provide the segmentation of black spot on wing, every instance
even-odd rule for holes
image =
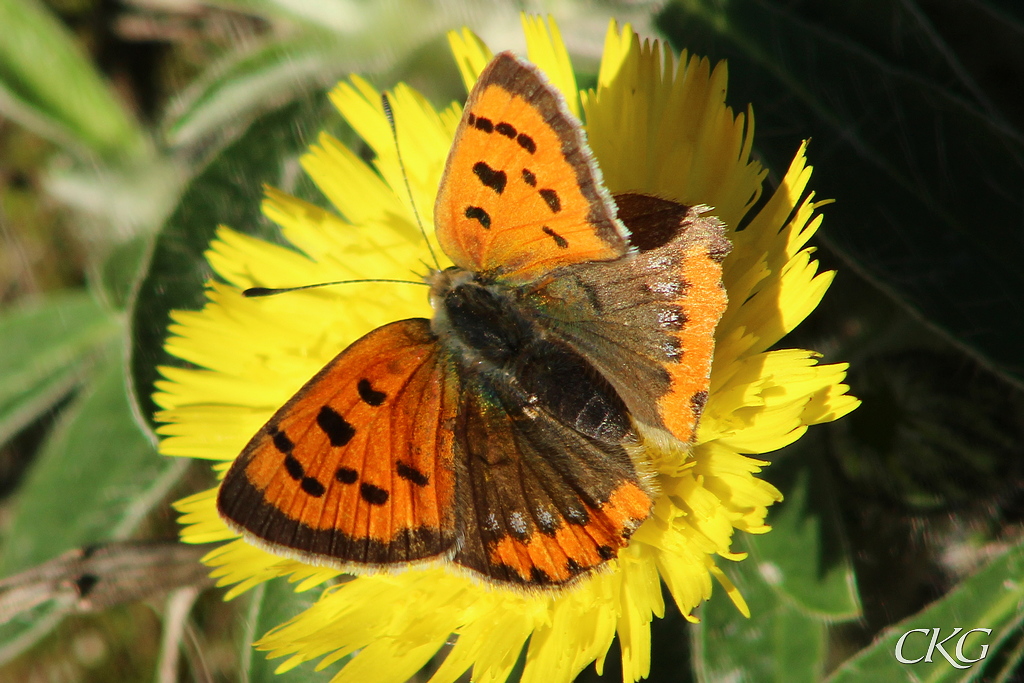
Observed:
[[[428,485],[429,479],[427,475],[415,468],[402,462],[398,462],[396,469],[398,476],[418,486],[422,487]]]
[[[522,171],[522,177],[525,182],[532,187],[536,187],[537,180],[535,174],[528,169],[523,168]]]
[[[316,479],[312,477],[303,477],[300,486],[303,491],[314,497],[319,497],[323,496],[326,490],[324,485]]]
[[[698,391],[690,399],[692,409],[694,417],[699,419],[705,407],[708,397],[708,391]]]
[[[293,455],[289,454],[285,458],[284,465],[288,474],[293,480],[298,481],[302,479],[305,475],[304,467]]]
[[[507,176],[505,172],[501,170],[494,169],[484,162],[479,161],[473,165],[473,171],[483,184],[493,190],[500,195],[504,190],[507,183]]]
[[[474,219],[478,221],[484,229],[489,229],[491,225],[491,219],[488,213],[483,208],[472,206],[468,206],[465,211],[465,218]]]
[[[352,468],[342,467],[335,472],[335,479],[342,484],[354,484],[358,479],[358,472]]]
[[[536,153],[536,142],[529,136],[520,132],[515,139],[519,146],[531,154]]]
[[[513,139],[516,137],[517,133],[516,129],[509,122],[502,122],[495,126],[495,131],[504,136]]]
[[[389,498],[389,493],[383,489],[367,482],[363,482],[360,486],[360,495],[366,502],[372,505],[384,505]]]
[[[598,546],[598,553],[600,557],[604,560],[609,560],[613,559],[616,555],[616,551],[609,546],[605,545]]]
[[[604,312],[604,304],[600,297],[595,283],[577,276],[575,279],[576,283],[584,293],[590,305],[596,313],[601,314]]]
[[[567,240],[563,237],[547,226],[543,226],[542,231],[546,234],[552,237],[558,247],[563,249],[568,248],[569,244]]]
[[[282,454],[290,454],[294,447],[293,443],[284,432],[279,431],[275,426],[270,431],[274,445]]]
[[[493,122],[489,119],[484,117],[476,117],[472,125],[479,130],[488,133],[493,132],[494,128]]]
[[[355,428],[349,423],[338,413],[329,406],[326,405],[321,407],[317,417],[317,424],[328,437],[332,446],[339,447],[346,445],[354,436],[356,432]]]
[[[539,193],[553,213],[558,213],[561,209],[560,199],[557,193],[554,189],[540,189]]]
[[[361,378],[357,384],[357,390],[362,401],[367,404],[373,406],[381,406],[387,397],[386,393],[375,390],[367,379]]]

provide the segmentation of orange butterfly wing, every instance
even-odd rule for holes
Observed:
[[[218,509],[230,527],[269,549],[316,563],[343,566],[402,564],[452,554],[456,544],[455,487],[451,428],[457,414],[458,382],[425,319],[397,321],[369,333],[343,351],[286,403],[253,438],[229,470],[218,494]]]
[[[557,267],[574,263],[611,260],[627,251],[627,231],[615,216],[615,210],[587,146],[581,124],[568,110],[563,100],[536,68],[507,53],[501,53],[487,66],[468,98],[437,196],[434,217],[437,236],[445,253],[461,268],[509,282],[531,282]]]
[[[456,462],[461,510],[466,511],[463,539],[453,561],[490,579],[521,586],[539,587],[564,585],[615,557],[639,525],[649,516],[654,502],[624,445],[591,437],[561,423],[545,412],[527,405],[512,387],[485,375],[474,375],[471,370],[465,373],[466,395],[456,428]]]

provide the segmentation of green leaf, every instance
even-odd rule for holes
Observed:
[[[247,121],[256,113],[279,107],[304,92],[325,90],[350,72],[361,70],[367,63],[365,46],[357,41],[340,41],[335,37],[320,31],[298,35],[285,41],[271,42],[241,54],[234,54],[209,69],[177,99],[164,124],[168,143],[173,146],[194,146],[232,126]]]
[[[52,295],[40,301],[5,313],[0,319],[0,346],[4,351],[0,356],[0,444],[4,442],[57,404],[76,387],[97,351],[119,332],[120,324],[85,292],[66,292]]]
[[[1024,601],[1024,544],[1018,544],[973,576],[962,582],[947,595],[917,614],[883,631],[870,646],[845,662],[828,678],[829,683],[853,683],[883,681],[927,681],[934,683],[975,679],[988,672],[985,665],[990,662],[999,663],[996,651],[1020,637],[1019,630],[1024,619],[1019,607]],[[939,640],[949,636],[956,627],[963,628],[962,633],[946,643],[945,649],[955,658],[956,643],[963,634],[974,628],[992,628],[991,634],[975,633],[967,637],[964,646],[964,653],[971,658],[979,656],[982,644],[990,644],[987,658],[967,669],[956,669],[937,651],[933,652],[932,662],[921,661],[915,664],[902,664],[895,659],[895,647],[900,638],[912,629],[941,629]],[[914,632],[904,643],[903,657],[912,660],[924,656],[931,636]]]
[[[110,306],[119,311],[125,310],[141,275],[142,268],[148,256],[152,235],[142,233],[116,246],[103,262],[96,278],[99,289]]]
[[[312,26],[336,30],[340,32],[351,33],[369,26],[368,20],[373,12],[375,3],[352,2],[348,0],[324,0],[314,3],[298,3],[287,0],[214,0],[210,4],[227,8],[236,11],[244,11],[271,19],[287,19],[300,22]]]
[[[145,136],[135,120],[120,103],[62,24],[42,5],[35,0],[0,0],[0,22],[4,36],[0,43],[0,111],[39,133],[63,144],[73,144],[106,156],[138,152],[144,148]]]
[[[826,473],[804,466],[796,467],[791,453],[789,459],[773,465],[770,473],[773,483],[785,493],[785,500],[770,508],[768,522],[774,529],[768,534],[746,536],[746,542],[752,551],[749,560],[755,564],[762,577],[799,609],[814,617],[831,621],[849,620],[861,615],[853,568],[837,513],[834,508],[835,496],[830,494],[832,480]]]
[[[757,122],[756,146],[779,178],[802,139],[812,138],[808,156],[816,168],[811,184],[818,197],[838,200],[827,208],[823,239],[861,274],[1019,384],[1024,380],[1024,311],[1021,294],[1024,289],[1024,242],[1020,238],[1024,225],[1024,118],[1019,107],[1019,84],[1024,76],[1024,61],[1018,49],[1024,23],[985,1],[938,0],[928,3],[820,3],[777,0],[687,0],[672,4],[659,20],[674,45],[713,59],[729,59],[730,102],[741,110],[752,102]]]
[[[698,615],[702,622],[693,628],[693,660],[699,681],[727,681],[758,683],[777,681],[787,683],[818,682],[824,669],[826,650],[826,633],[824,623],[794,606],[764,581],[754,563],[749,559],[724,567],[746,600],[751,612],[749,619],[742,616],[722,590],[716,590],[711,599],[699,608]]]
[[[281,243],[279,232],[260,212],[264,184],[279,187],[319,204],[325,202],[302,173],[296,173],[297,159],[331,118],[329,102],[322,92],[259,118],[242,136],[221,152],[184,192],[180,204],[157,237],[133,310],[131,371],[134,391],[142,412],[150,418],[156,407],[151,398],[154,383],[159,377],[157,365],[185,366],[183,362],[165,352],[163,346],[171,309],[199,309],[205,304],[204,283],[213,275],[203,255],[220,223],[236,230]],[[339,119],[335,114],[333,123],[336,127]]]
[[[305,683],[313,681],[328,681],[343,664],[337,663],[320,672],[314,672],[315,662],[308,662],[281,674],[274,673],[288,658],[268,660],[265,652],[256,650],[252,644],[269,631],[294,617],[312,605],[319,594],[319,589],[296,593],[293,584],[279,579],[264,583],[252,591],[240,644],[241,679],[247,683]]]
[[[86,391],[62,417],[56,429],[51,433],[18,492],[0,562],[0,575],[6,576],[53,558],[70,549],[100,541],[124,538],[135,530],[142,519],[163,497],[187,463],[158,457],[153,446],[136,424],[127,399],[119,354],[113,352]]]
[[[120,353],[112,352],[88,388],[63,415],[55,430],[51,433],[17,493],[0,558],[0,576],[7,576],[54,558],[66,551],[100,541],[125,538],[134,532],[153,507],[163,502],[171,486],[179,480],[188,462],[160,458],[135,421],[126,394]],[[68,606],[49,603],[0,627],[0,661],[7,661],[45,636],[60,620]]]
[[[75,365],[57,370],[52,374],[31,385],[7,394],[0,402],[0,444],[5,443],[54,408],[66,397],[70,395],[83,380],[88,371],[84,365]]]

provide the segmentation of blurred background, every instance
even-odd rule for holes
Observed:
[[[171,501],[213,485],[208,466],[156,456],[150,398],[156,365],[177,362],[161,350],[169,309],[201,307],[205,248],[218,224],[280,240],[258,211],[264,182],[324,204],[298,170],[296,159],[324,128],[360,150],[360,143],[325,101],[324,90],[354,71],[382,88],[404,79],[441,106],[465,96],[443,34],[467,24],[493,48],[523,49],[519,11],[550,13],[560,26],[583,87],[593,86],[609,17],[632,23],[639,33],[729,64],[729,104],[739,112],[754,107],[755,151],[776,183],[802,140],[808,139],[816,196],[833,199],[815,243],[823,266],[840,272],[819,310],[779,346],[816,349],[827,362],[850,361],[849,385],[864,405],[838,423],[816,427],[792,447],[776,453],[764,476],[787,495],[769,516],[773,533],[737,541],[753,560],[725,567],[751,604],[752,619],[741,618],[720,591],[698,611],[699,626],[672,612],[654,624],[653,681],[735,681],[1024,680],[1024,545],[1024,96],[1024,5],[1014,0],[739,0],[490,2],[463,0],[0,0],[0,681],[327,681],[338,666],[316,674],[310,664],[280,677],[248,643],[316,598],[273,583],[226,604],[196,561],[207,549],[178,545]],[[893,660],[894,641],[909,628],[992,627],[989,656],[966,671],[944,661],[904,667]],[[619,680],[615,645],[601,678],[588,669],[580,680]]]

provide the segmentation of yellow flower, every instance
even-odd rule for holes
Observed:
[[[218,517],[213,489],[179,501],[186,543],[226,542],[204,558],[231,597],[274,577],[289,577],[299,591],[329,583],[313,607],[264,636],[257,645],[272,657],[287,656],[281,671],[318,658],[320,668],[355,652],[335,681],[405,681],[458,636],[431,681],[451,682],[471,668],[475,681],[504,681],[527,646],[522,681],[568,681],[596,659],[599,671],[615,634],[619,636],[624,680],[638,680],[650,670],[650,621],[663,615],[662,581],[685,616],[711,595],[713,576],[745,615],[747,607],[717,563],[744,559],[730,550],[734,530],[764,534],[766,507],[782,498],[776,488],[754,476],[767,463],[748,456],[778,449],[798,439],[809,425],[837,419],[858,405],[843,383],[846,365],[819,365],[813,351],[767,350],[817,306],[833,275],[819,272],[806,243],[820,224],[819,203],[806,188],[811,174],[801,147],[775,193],[754,214],[766,172],[750,156],[753,132],[752,112],[736,115],[725,104],[726,66],[684,54],[677,61],[656,42],[642,44],[629,28],[609,27],[597,89],[579,94],[567,54],[554,24],[527,17],[524,22],[529,56],[566,95],[570,108],[583,115],[590,143],[611,192],[639,191],[688,204],[709,204],[728,226],[733,248],[723,267],[730,304],[718,328],[710,394],[691,454],[650,453],[662,490],[650,517],[609,568],[562,592],[530,594],[488,587],[438,566],[334,581],[340,572],[269,554],[239,539]],[[163,368],[157,394],[163,454],[212,459],[221,473],[277,408],[339,351],[371,329],[400,318],[432,316],[422,289],[405,285],[355,284],[253,300],[239,294],[250,285],[279,287],[357,278],[406,278],[430,259],[410,205],[429,227],[436,191],[461,110],[457,104],[437,113],[420,94],[401,84],[390,94],[409,192],[377,91],[355,75],[332,92],[331,100],[376,156],[372,165],[325,133],[301,163],[338,212],[328,212],[270,188],[262,208],[298,251],[276,246],[222,227],[208,253],[209,263],[228,284],[211,282],[203,311],[175,313],[166,349],[200,369]],[[467,29],[449,38],[468,89],[491,57],[489,50]]]

